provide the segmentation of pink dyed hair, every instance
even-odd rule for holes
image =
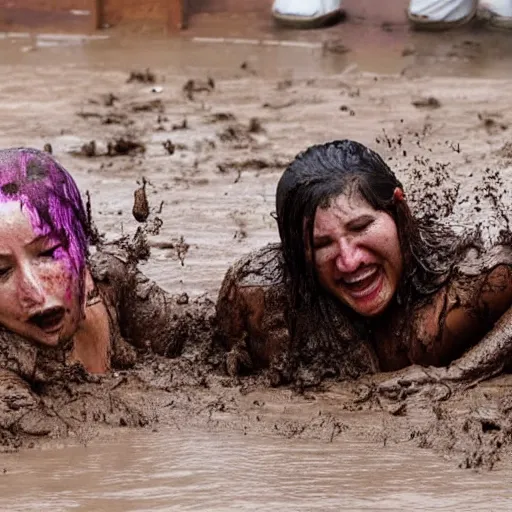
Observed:
[[[89,238],[89,230],[86,212],[78,188],[72,177],[50,154],[32,148],[13,148],[0,150],[0,202],[20,201],[29,213],[34,231],[38,234],[51,234],[57,237],[68,253],[72,264],[72,271],[78,279],[80,292],[80,304],[83,305],[85,292],[85,269],[87,261]]]

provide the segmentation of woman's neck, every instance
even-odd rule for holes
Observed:
[[[89,373],[106,373],[110,368],[110,344],[111,346],[110,334],[109,315],[106,307],[98,293],[89,270],[86,270],[86,276],[85,291],[87,299],[85,309],[85,315],[83,319],[80,323],[77,331],[73,338],[74,346],[71,355],[71,361],[80,362],[86,369]]]

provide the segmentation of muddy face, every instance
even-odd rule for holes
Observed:
[[[384,311],[395,294],[402,271],[402,256],[395,222],[389,214],[374,209],[356,192],[348,194],[342,194],[337,197],[325,208],[319,208],[314,219],[313,242],[315,265],[318,277],[322,286],[338,299],[359,314],[366,316],[378,315]]]
[[[0,324],[13,331],[33,341],[52,346],[70,338],[76,331],[80,319],[79,284],[72,271],[72,264],[69,253],[58,239],[50,234],[46,235],[37,234],[31,223],[29,214],[18,200],[0,204]]]

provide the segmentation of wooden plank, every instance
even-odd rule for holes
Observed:
[[[200,13],[225,13],[264,12],[270,14],[270,12],[273,0],[189,0],[189,15]]]
[[[138,22],[155,24],[159,24],[164,27],[167,22],[169,0],[101,0],[101,7],[102,17],[101,22],[115,27],[121,23],[127,22],[137,24]]]
[[[0,31],[23,31],[28,30],[81,33],[90,33],[98,28],[99,18],[98,0],[18,0],[14,2],[7,0],[0,0]]]

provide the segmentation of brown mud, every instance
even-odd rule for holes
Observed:
[[[246,253],[278,239],[273,217],[275,186],[285,163],[310,144],[338,138],[353,138],[378,150],[404,183],[408,199],[425,214],[445,218],[458,230],[478,226],[489,239],[510,228],[493,202],[493,187],[502,195],[499,203],[510,206],[511,163],[509,135],[512,83],[509,79],[423,77],[419,58],[401,74],[370,74],[348,67],[347,54],[318,55],[310,50],[267,49],[278,64],[288,58],[312,62],[314,73],[304,67],[296,74],[286,71],[273,74],[251,63],[252,74],[239,66],[249,58],[238,48],[239,62],[227,59],[216,74],[209,67],[171,66],[162,58],[153,69],[130,73],[139,57],[109,47],[108,58],[87,49],[79,51],[82,61],[50,53],[45,64],[37,62],[43,49],[3,65],[5,79],[1,84],[0,146],[28,145],[41,148],[50,143],[54,155],[74,174],[81,189],[90,191],[94,219],[107,240],[138,229],[132,214],[134,191],[144,176],[149,213],[157,212],[164,222],[158,235],[148,237],[153,255],[140,269],[180,301],[205,301],[204,314],[210,314],[227,267]],[[325,382],[315,389],[270,388],[271,375],[229,377],[221,350],[205,334],[201,343],[185,344],[182,357],[168,358],[145,352],[132,369],[115,369],[107,376],[88,376],[74,367],[57,378],[31,387],[4,381],[0,387],[0,442],[3,451],[53,443],[50,439],[72,437],[84,443],[112,428],[143,427],[149,432],[160,424],[180,429],[232,430],[296,438],[314,438],[329,442],[349,436],[381,443],[411,443],[449,455],[463,467],[494,467],[499,460],[509,457],[512,435],[511,376],[502,376],[466,390],[434,383],[398,401],[385,399],[376,392],[377,383],[391,376],[387,374],[345,383]],[[447,59],[466,63],[476,46],[449,44],[428,55],[429,65],[443,66]],[[344,60],[332,67],[338,74],[325,73],[318,65],[336,57]],[[143,220],[147,213],[144,206],[138,213]],[[422,53],[417,49],[405,59]]]

